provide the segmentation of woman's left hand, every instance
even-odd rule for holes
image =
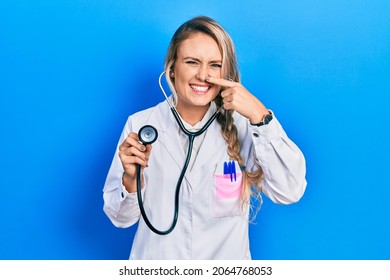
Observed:
[[[242,84],[224,79],[212,77],[208,77],[206,80],[207,82],[212,84],[219,85],[225,88],[221,93],[223,100],[223,105],[226,110],[233,110],[237,112],[243,116],[249,119],[252,124],[258,123],[262,121],[265,115],[269,112],[262,102],[249,92]]]

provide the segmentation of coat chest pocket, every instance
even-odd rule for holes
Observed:
[[[214,174],[210,181],[211,186],[210,189],[210,213],[212,219],[220,219],[232,217],[241,215],[241,202],[242,180],[242,172],[237,172],[236,176],[236,180],[231,179],[229,174]]]

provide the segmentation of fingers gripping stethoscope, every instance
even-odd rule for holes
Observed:
[[[170,107],[171,111],[179,126],[182,131],[188,136],[189,140],[188,148],[186,157],[181,173],[177,182],[175,193],[174,208],[174,214],[172,223],[170,227],[166,230],[162,231],[157,229],[152,225],[147,216],[144,208],[141,193],[141,166],[137,164],[137,196],[138,202],[140,209],[141,214],[145,222],[150,229],[155,233],[161,235],[166,235],[173,231],[177,223],[178,218],[179,204],[179,197],[181,185],[188,166],[190,161],[193,144],[195,138],[205,132],[212,123],[220,113],[220,109],[215,112],[201,129],[195,132],[192,132],[186,129],[177,111],[170,101],[161,83],[162,76],[165,74],[165,70],[159,77],[159,84],[160,88],[164,95]],[[139,131],[138,135],[141,142],[145,145],[154,143],[157,140],[158,134],[157,130],[153,126],[147,125],[142,127]]]

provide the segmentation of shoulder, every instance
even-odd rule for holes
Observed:
[[[139,111],[129,116],[127,120],[127,125],[131,127],[133,131],[137,130],[143,126],[147,124],[154,123],[156,119],[161,119],[161,115],[166,109],[167,105],[165,101],[159,103],[155,106]]]

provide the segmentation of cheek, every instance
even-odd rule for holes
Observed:
[[[174,73],[175,73],[174,82],[178,87],[181,84],[186,83],[191,75],[190,71],[182,67],[181,68],[177,68]]]
[[[216,95],[217,97],[218,95],[221,90],[221,86],[217,86],[215,87],[214,88],[214,95],[213,93],[215,99]]]
[[[179,76],[177,78],[176,76],[173,83],[175,87],[175,88],[179,88],[184,86],[185,82],[186,81],[182,78],[184,77]]]
[[[175,79],[173,81],[173,85],[176,92],[179,95],[183,94],[186,90],[186,85],[188,84],[186,79],[182,76],[177,76],[179,77],[175,77]]]
[[[220,69],[216,69],[218,70],[211,70],[210,72],[210,76],[217,78],[222,78],[223,74],[222,76],[222,70]]]

